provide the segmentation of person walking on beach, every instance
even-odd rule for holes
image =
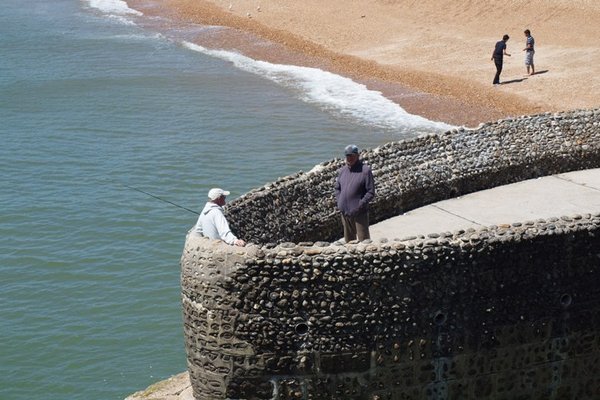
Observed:
[[[526,37],[526,45],[523,51],[526,51],[525,62],[526,67],[528,75],[535,75],[535,70],[533,58],[535,52],[534,47],[535,41],[531,34],[530,29],[525,29],[524,33]],[[531,73],[530,71],[531,68]]]
[[[246,246],[245,241],[237,238],[230,230],[228,222],[225,218],[222,207],[225,205],[226,197],[231,193],[220,188],[214,188],[209,190],[208,195],[209,200],[200,214],[193,231],[211,239],[219,239],[230,245],[241,246]]]
[[[493,81],[493,85],[500,85],[500,75],[502,71],[503,65],[503,55],[512,56],[506,52],[507,47],[506,43],[509,39],[509,35],[504,34],[502,40],[497,42],[493,51],[491,59],[494,61],[496,68],[496,74]]]
[[[375,195],[375,188],[373,175],[370,167],[361,161],[359,155],[359,148],[355,145],[349,145],[345,147],[345,165],[339,170],[335,183],[335,195],[337,202],[337,206],[340,212],[344,231],[344,237],[346,242],[358,239],[360,241],[370,238],[369,227],[369,204]]]

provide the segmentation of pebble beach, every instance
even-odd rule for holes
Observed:
[[[349,1],[233,0],[128,0],[128,5],[146,15],[166,17],[172,25],[193,23],[225,27],[212,35],[199,35],[196,39],[202,46],[239,51],[253,58],[271,62],[318,67],[350,78],[382,93],[411,113],[452,124],[474,127],[482,122],[522,115],[597,107],[600,103],[600,46],[596,43],[600,33],[600,3],[590,0],[508,1],[498,4],[488,0],[477,2],[382,0]],[[490,57],[494,45],[506,32],[510,37],[501,80],[503,84],[496,87],[491,84],[495,69]],[[525,43],[524,29],[530,29],[536,41],[535,76],[526,75],[523,50]]]

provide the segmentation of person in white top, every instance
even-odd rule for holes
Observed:
[[[247,245],[245,241],[237,238],[230,230],[228,222],[224,216],[222,207],[226,202],[226,197],[231,193],[220,188],[212,188],[208,193],[209,200],[204,207],[193,230],[197,233],[212,239],[219,239],[230,245],[243,246]]]

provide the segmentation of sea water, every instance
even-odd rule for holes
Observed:
[[[440,132],[449,126],[408,114],[380,95],[348,79],[315,69],[265,63],[233,52],[207,49],[178,37],[145,29],[142,15],[118,0],[3,0],[0,21],[0,399],[120,399],[155,382],[185,370],[178,266],[185,234],[196,221],[196,215],[171,203],[197,211],[203,206],[208,188],[219,186],[231,191],[231,199],[281,177],[340,156],[343,147],[351,142],[365,148],[418,135],[424,132]]]

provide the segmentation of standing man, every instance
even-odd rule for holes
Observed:
[[[370,167],[362,162],[359,158],[359,148],[355,145],[348,145],[345,149],[345,159],[346,165],[339,170],[335,185],[335,194],[337,201],[337,206],[341,213],[341,217],[344,230],[344,237],[347,242],[357,239],[360,241],[370,238],[369,227],[369,203],[374,198],[375,194],[374,178]]]
[[[491,58],[494,62],[497,70],[493,82],[494,85],[500,85],[500,76],[503,66],[503,55],[512,56],[506,52],[506,47],[507,49],[506,42],[508,41],[509,37],[506,33],[501,40],[497,42]]]
[[[224,216],[222,207],[226,204],[226,198],[231,192],[218,188],[212,188],[208,193],[208,201],[202,211],[194,228],[194,232],[212,239],[219,239],[230,245],[242,246],[246,245],[245,241],[237,238],[230,230],[228,222]]]
[[[534,63],[533,58],[535,52],[534,47],[535,41],[531,34],[529,29],[525,29],[524,33],[526,37],[526,47],[522,50],[526,52],[525,63],[527,70],[527,75],[534,75],[535,71]],[[531,73],[529,72],[531,67]]]

